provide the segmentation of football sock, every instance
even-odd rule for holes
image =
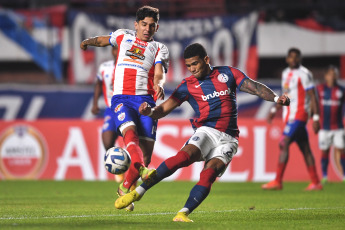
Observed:
[[[323,177],[327,177],[327,172],[329,161],[329,159],[328,154],[322,154],[321,157],[321,163],[322,173]]]
[[[312,181],[312,183],[317,184],[321,183],[320,182],[318,177],[317,174],[315,165],[310,165],[312,166],[308,166],[308,171]]]
[[[131,164],[125,179],[123,183],[124,187],[128,189],[138,180],[140,176],[139,173],[139,167],[144,166],[143,161],[143,154],[139,146],[139,139],[135,131],[133,130],[128,130],[125,135],[123,139],[126,146],[126,148],[129,153],[131,157]]]
[[[201,204],[203,200],[207,197],[211,189],[211,187],[215,180],[216,180],[217,174],[215,170],[211,168],[207,168],[209,169],[203,170],[200,174],[200,179],[198,183],[193,187],[187,200],[183,208],[187,208],[189,212],[190,213]]]
[[[286,163],[279,163],[278,166],[277,170],[276,179],[275,179],[278,183],[282,183],[282,180],[286,166]]]
[[[340,162],[342,166],[343,174],[345,179],[345,154],[341,154],[340,161]]]
[[[190,157],[187,152],[183,151],[179,151],[175,156],[169,158],[160,164],[158,168],[156,170],[157,173],[155,177],[152,181],[149,186],[144,183],[141,184],[141,188],[142,187],[146,190],[150,188],[157,183],[163,179],[173,174],[177,169],[188,166],[192,163],[190,159]]]

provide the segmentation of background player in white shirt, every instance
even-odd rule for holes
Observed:
[[[94,115],[100,114],[100,109],[98,103],[99,97],[103,94],[104,99],[106,106],[104,113],[104,119],[102,129],[102,140],[104,147],[106,150],[114,146],[118,136],[115,125],[114,118],[115,120],[115,115],[111,108],[111,99],[113,95],[113,86],[115,74],[115,67],[117,56],[118,48],[119,47],[115,46],[111,48],[111,53],[114,59],[102,63],[99,67],[97,73],[97,77],[94,89],[93,102],[92,106],[91,111]],[[114,177],[116,182],[122,182],[124,176],[122,175],[115,175]]]
[[[315,162],[310,146],[308,138],[308,134],[306,128],[306,124],[309,118],[310,112],[313,114],[313,129],[316,134],[320,129],[319,118],[319,109],[312,75],[310,71],[301,65],[301,51],[296,48],[291,48],[288,52],[286,59],[288,66],[282,73],[282,89],[284,94],[288,95],[291,101],[290,106],[283,108],[283,119],[286,125],[284,129],[282,139],[280,142],[280,152],[277,172],[275,180],[263,185],[262,184],[262,189],[278,190],[282,189],[282,180],[289,156],[289,147],[295,140],[302,153],[312,181],[305,190],[321,190],[322,188],[316,171]],[[268,122],[270,123],[274,116],[278,107],[282,107],[276,105],[271,111],[268,118]]]
[[[154,41],[153,37],[158,29],[159,10],[156,8],[145,6],[138,9],[134,23],[135,31],[120,29],[106,36],[100,36],[87,39],[80,44],[81,49],[86,50],[88,46],[95,46],[102,47],[110,45],[117,45],[119,50],[116,65],[114,84],[114,89],[111,108],[116,113],[116,127],[123,137],[128,152],[130,153],[132,162],[124,182],[119,185],[118,194],[122,195],[128,192],[131,185],[135,183],[140,176],[143,181],[150,175],[157,172],[153,169],[150,170],[145,167],[150,164],[156,133],[157,121],[149,117],[141,115],[138,111],[139,105],[147,100],[153,108],[155,104],[153,97],[157,99],[164,99],[164,93],[163,86],[165,79],[165,73],[168,67],[168,61],[169,53],[167,48],[164,44]]]

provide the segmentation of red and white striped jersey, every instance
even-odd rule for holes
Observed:
[[[168,68],[169,53],[167,47],[163,44],[155,41],[145,42],[136,37],[136,32],[131,30],[119,29],[112,33],[109,41],[113,46],[118,45],[118,54],[116,63],[113,95],[154,95],[153,85],[154,73],[154,68],[155,64],[160,63],[162,64],[166,73]]]
[[[289,96],[290,100],[290,106],[283,106],[283,120],[286,122],[296,120],[302,121],[306,122],[308,120],[310,108],[310,98],[307,93],[307,90],[314,88],[314,85],[312,73],[306,68],[303,66],[299,66],[301,67],[295,69],[287,68],[282,72],[282,88],[283,92]]]
[[[98,69],[97,76],[98,80],[102,81],[102,89],[105,102],[108,107],[112,106],[111,105],[111,99],[113,95],[113,87],[115,72],[115,64],[114,60],[110,60],[110,61],[103,62],[99,67]]]

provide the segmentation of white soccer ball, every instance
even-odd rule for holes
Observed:
[[[120,147],[113,147],[109,149],[108,149],[106,153],[105,152],[104,163],[105,167],[107,171],[113,174],[122,174],[128,170],[130,166],[131,162],[131,159],[129,153],[124,149]]]

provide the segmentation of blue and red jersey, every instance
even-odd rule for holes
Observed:
[[[344,96],[344,88],[338,85],[336,85],[330,88],[326,84],[322,84],[317,86],[317,90],[319,98],[320,112],[320,117],[321,129],[329,130],[340,129],[344,129],[343,122]]]
[[[218,130],[226,133],[238,139],[239,133],[237,122],[237,114],[236,88],[240,88],[244,80],[248,78],[245,74],[236,68],[225,66],[220,66],[218,67],[212,67],[211,73],[202,79],[198,79],[193,75],[184,79],[181,83],[175,90],[171,96],[171,98],[176,100],[181,104],[186,100],[191,106],[196,114],[196,118],[190,120],[194,129],[203,126],[211,127]]]

